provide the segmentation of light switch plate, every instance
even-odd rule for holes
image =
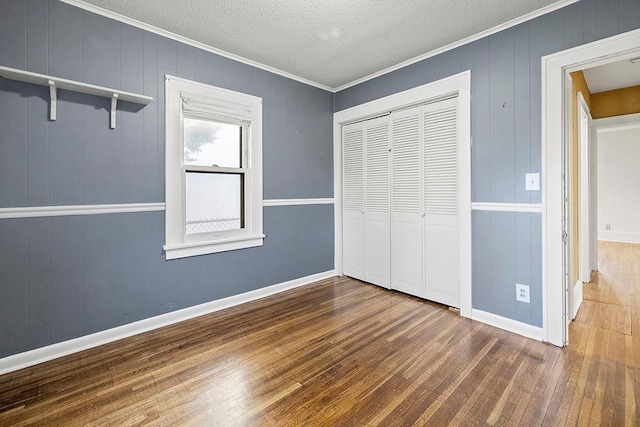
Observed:
[[[525,176],[526,186],[526,190],[529,191],[536,191],[540,190],[540,174],[538,173],[526,173]]]

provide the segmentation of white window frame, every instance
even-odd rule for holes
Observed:
[[[263,244],[262,182],[262,99],[257,97],[184,79],[173,76],[165,75],[165,139],[166,159],[165,182],[166,197],[165,224],[166,233],[164,249],[167,260],[260,246]],[[240,110],[245,116],[242,124],[246,130],[243,143],[244,157],[242,168],[244,175],[244,225],[242,229],[208,233],[186,234],[185,205],[186,198],[185,189],[186,175],[184,161],[183,96],[196,96],[205,102],[210,101],[222,115],[232,117]],[[196,117],[217,121],[221,121],[218,115],[213,112],[211,117]],[[223,121],[235,124],[233,118]]]

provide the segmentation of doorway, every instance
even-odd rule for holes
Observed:
[[[569,330],[571,343],[588,333],[599,334],[612,340],[633,339],[638,332],[636,328],[632,328],[640,303],[636,296],[638,284],[636,274],[640,257],[640,222],[636,214],[640,209],[640,194],[637,189],[640,178],[640,172],[637,167],[640,155],[640,113],[594,119],[594,132],[597,136],[598,224],[598,245],[599,265],[598,270],[592,274],[590,283],[584,283],[584,299],[582,308]]]
[[[569,73],[583,69],[634,58],[640,56],[640,29],[548,56],[543,58],[543,113],[542,124],[543,180],[543,286],[544,328],[549,342],[559,346],[569,345],[569,321],[572,314],[570,302],[573,296],[573,287],[569,277],[570,269],[566,254],[570,249],[566,211],[569,180],[566,174],[566,151],[568,140],[566,109],[568,104],[566,94],[566,87]]]
[[[591,245],[595,246],[597,242],[590,233],[591,227],[595,225],[596,219],[591,205],[596,203],[592,195],[592,189],[595,183],[590,177],[596,172],[592,165],[595,142],[593,138],[592,119],[589,106],[590,92],[582,71],[571,73],[571,89],[566,91],[568,95],[566,117],[571,117],[571,126],[567,126],[568,130],[564,165],[566,181],[565,189],[566,199],[564,222],[568,235],[565,251],[566,266],[569,290],[568,294],[567,309],[570,315],[566,321],[574,320],[583,301],[583,283],[589,283],[592,268],[597,269],[590,261]]]

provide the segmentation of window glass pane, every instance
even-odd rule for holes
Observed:
[[[241,161],[241,126],[196,119],[184,118],[184,164],[189,165],[212,166],[238,168],[242,166]]]
[[[243,228],[242,207],[242,183],[243,175],[238,174],[205,173],[193,172],[186,172],[186,234],[196,234],[238,229]]]

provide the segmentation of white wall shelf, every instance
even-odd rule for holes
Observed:
[[[98,96],[111,99],[110,122],[110,128],[115,130],[116,124],[116,108],[118,100],[146,105],[150,103],[153,99],[152,97],[99,86],[51,76],[7,67],[0,66],[0,76],[6,79],[50,87],[50,120],[55,121],[57,116],[56,112],[57,106],[57,90],[61,89]]]

